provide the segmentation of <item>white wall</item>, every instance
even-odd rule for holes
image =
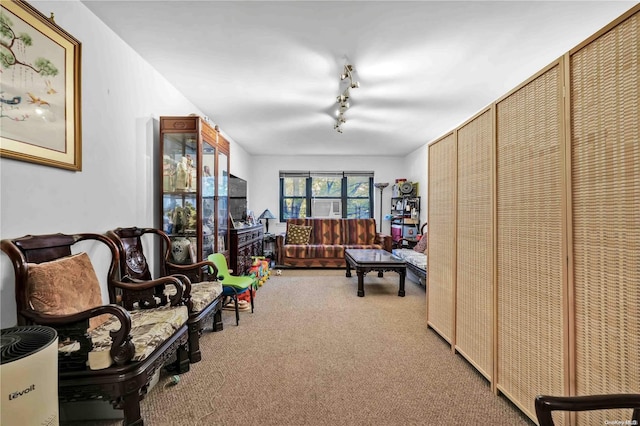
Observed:
[[[420,220],[421,226],[427,221],[428,193],[428,178],[427,174],[428,154],[427,144],[424,145],[405,157],[404,162],[404,168],[408,174],[407,179],[412,182],[417,182],[418,186],[419,196],[421,196],[421,203]]]
[[[397,178],[405,178],[410,181],[420,182],[419,188],[420,194],[424,198],[423,194],[427,187],[426,180],[426,147],[419,149],[405,157],[357,156],[255,156],[251,158],[252,172],[247,179],[249,190],[248,208],[254,211],[257,216],[268,207],[275,216],[279,216],[279,171],[284,170],[302,170],[319,171],[324,170],[339,171],[343,170],[360,171],[373,171],[375,175],[374,182],[389,182],[390,186],[384,189],[382,207],[384,216],[390,212],[391,186]],[[380,190],[374,189],[374,215],[379,228],[380,203]],[[285,232],[285,224],[271,219],[269,231],[273,233]],[[382,229],[384,233],[390,234],[390,221],[382,221]],[[423,206],[422,217],[423,222],[427,216]]]
[[[56,23],[82,42],[82,172],[73,172],[7,159],[0,159],[0,238],[12,238],[30,234],[93,232],[101,233],[119,226],[153,226],[157,223],[154,185],[157,155],[154,155],[159,127],[159,115],[187,115],[191,113],[203,114],[83,5],[77,1],[36,1],[30,3],[47,16],[54,11]],[[5,254],[0,254],[0,327],[5,328],[16,324],[13,269]],[[246,152],[231,140],[231,172],[236,168],[244,174],[249,161]],[[96,265],[101,279],[107,275],[100,270],[105,265]]]

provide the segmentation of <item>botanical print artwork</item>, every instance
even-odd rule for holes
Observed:
[[[0,125],[2,137],[35,146],[60,152],[64,152],[66,148],[65,117],[66,108],[65,65],[65,49],[30,25],[7,9],[3,8],[0,11]]]

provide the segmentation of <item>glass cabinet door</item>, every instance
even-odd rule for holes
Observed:
[[[228,248],[228,225],[229,221],[228,200],[228,183],[229,179],[228,162],[228,156],[219,150],[218,155],[218,197],[217,201],[218,215],[217,225],[218,223],[217,236],[218,243],[217,252],[225,252]]]
[[[197,172],[198,168],[197,159],[197,149],[198,139],[196,133],[186,132],[184,133],[164,133],[163,138],[163,175],[162,186],[163,230],[169,235],[172,242],[171,252],[173,261],[180,264],[189,264],[195,260],[198,242],[197,233],[198,216],[197,211],[197,195],[198,189]]]
[[[211,254],[215,252],[215,248],[216,238],[215,234],[216,230],[215,199],[216,181],[215,170],[216,150],[214,146],[204,139],[202,146],[202,162],[203,166],[202,173],[202,204],[201,208],[202,214],[202,237],[203,241],[202,252],[202,259],[206,259]]]

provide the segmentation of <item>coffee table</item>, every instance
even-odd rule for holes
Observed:
[[[406,262],[390,253],[384,250],[376,249],[345,249],[346,271],[346,277],[351,277],[351,268],[355,268],[358,278],[358,288],[357,295],[364,298],[364,276],[369,272],[374,271],[378,271],[378,276],[382,278],[383,272],[390,271],[396,271],[399,275],[399,288],[398,297],[405,297],[405,292]]]

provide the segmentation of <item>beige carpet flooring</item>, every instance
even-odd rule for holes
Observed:
[[[273,275],[257,293],[255,313],[241,312],[240,326],[236,326],[233,311],[223,311],[224,330],[217,333],[206,330],[201,339],[202,361],[193,365],[175,386],[168,385],[170,377],[165,374],[141,403],[145,425],[519,425],[533,425],[531,421],[505,399],[492,393],[487,381],[461,357],[452,353],[449,345],[427,328],[425,314],[425,289],[407,279],[405,298],[398,297],[398,275],[392,272],[379,279],[374,272],[365,277],[365,298],[356,297],[357,277],[346,278],[343,270],[283,270],[281,276]],[[92,424],[115,425],[119,422],[105,421]]]

